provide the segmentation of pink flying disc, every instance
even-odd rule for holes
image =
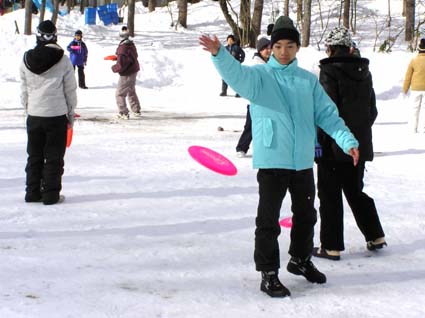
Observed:
[[[279,222],[280,226],[287,228],[291,228],[292,226],[292,217],[288,217],[281,219]]]
[[[225,175],[231,176],[237,174],[237,169],[231,161],[222,155],[208,148],[203,147],[199,146],[192,146],[187,149],[192,158],[202,165],[211,170],[218,173]]]

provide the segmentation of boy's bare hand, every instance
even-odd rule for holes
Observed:
[[[199,44],[202,46],[203,50],[210,52],[211,54],[215,56],[218,52],[221,44],[220,43],[219,39],[214,35],[212,38],[206,35],[203,35],[199,37]]]
[[[356,148],[352,148],[349,150],[349,154],[353,159],[353,165],[356,166],[358,162],[359,158],[359,150]]]

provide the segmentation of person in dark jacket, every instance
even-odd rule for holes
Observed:
[[[247,112],[246,119],[243,131],[239,139],[238,143],[236,147],[237,157],[241,158],[245,157],[248,151],[250,144],[252,140],[252,125],[250,113],[250,107],[251,106],[247,105]],[[271,53],[270,40],[265,37],[258,37],[256,45],[257,51],[258,52],[254,53],[253,59],[255,64],[265,64],[269,60]]]
[[[121,40],[116,51],[117,63],[111,67],[114,73],[119,73],[120,77],[118,83],[116,91],[116,100],[119,112],[118,118],[123,119],[129,119],[130,117],[129,111],[126,104],[126,96],[128,99],[132,113],[136,117],[141,117],[141,112],[140,103],[135,89],[137,74],[140,69],[138,61],[138,53],[133,41],[129,39],[129,32],[127,27],[123,26],[120,32]]]
[[[21,88],[21,102],[27,114],[27,133],[28,137],[27,146],[28,157],[26,167],[26,189],[25,202],[42,202],[46,205],[54,204],[60,201],[60,192],[62,188],[61,180],[64,170],[64,159],[67,135],[67,127],[73,125],[74,117],[74,111],[77,101],[75,72],[69,59],[60,46],[56,44],[56,27],[49,19],[40,23],[37,29],[37,44],[35,48],[25,52],[20,68]]]
[[[70,42],[67,48],[70,54],[70,59],[75,70],[76,65],[78,69],[78,77],[79,87],[83,89],[89,88],[86,86],[84,68],[86,64],[87,66],[88,50],[86,44],[82,40],[83,35],[81,30],[77,30],[74,35],[74,39]]]
[[[344,250],[343,225],[343,203],[342,192],[344,193],[359,228],[365,238],[369,250],[380,249],[386,245],[384,234],[373,199],[363,192],[363,181],[365,166],[365,162],[373,160],[372,126],[377,116],[376,102],[368,60],[354,55],[349,51],[352,44],[351,35],[345,27],[337,27],[331,31],[326,40],[328,58],[320,60],[320,82],[328,94],[337,106],[341,116],[359,142],[360,159],[356,167],[352,165],[351,158],[339,150],[333,139],[322,130],[318,128],[318,141],[322,148],[321,157],[316,159],[318,175],[318,196],[320,200],[320,210],[321,222],[320,237],[321,245],[313,250],[313,255],[333,260],[340,260],[340,252]]]
[[[236,41],[234,35],[231,34],[226,38],[227,44],[224,48],[237,60],[241,63],[243,63],[245,59],[245,53],[244,51],[239,45]],[[220,96],[227,96],[227,90],[228,86],[226,82],[222,79],[222,90],[220,94]],[[235,97],[241,97],[236,93]]]

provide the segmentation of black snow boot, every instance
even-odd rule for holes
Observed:
[[[322,284],[326,282],[326,276],[317,269],[312,262],[310,257],[303,259],[295,257],[291,257],[291,258],[287,266],[287,270],[291,273],[297,275],[301,275],[305,277],[309,282]]]
[[[277,271],[271,271],[267,272],[263,271],[261,272],[262,278],[262,280],[260,288],[263,292],[267,293],[270,297],[283,297],[290,296],[290,292],[279,280]]]

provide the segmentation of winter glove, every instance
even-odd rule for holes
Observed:
[[[322,148],[320,144],[318,142],[315,146],[315,158],[317,159],[322,157]]]

